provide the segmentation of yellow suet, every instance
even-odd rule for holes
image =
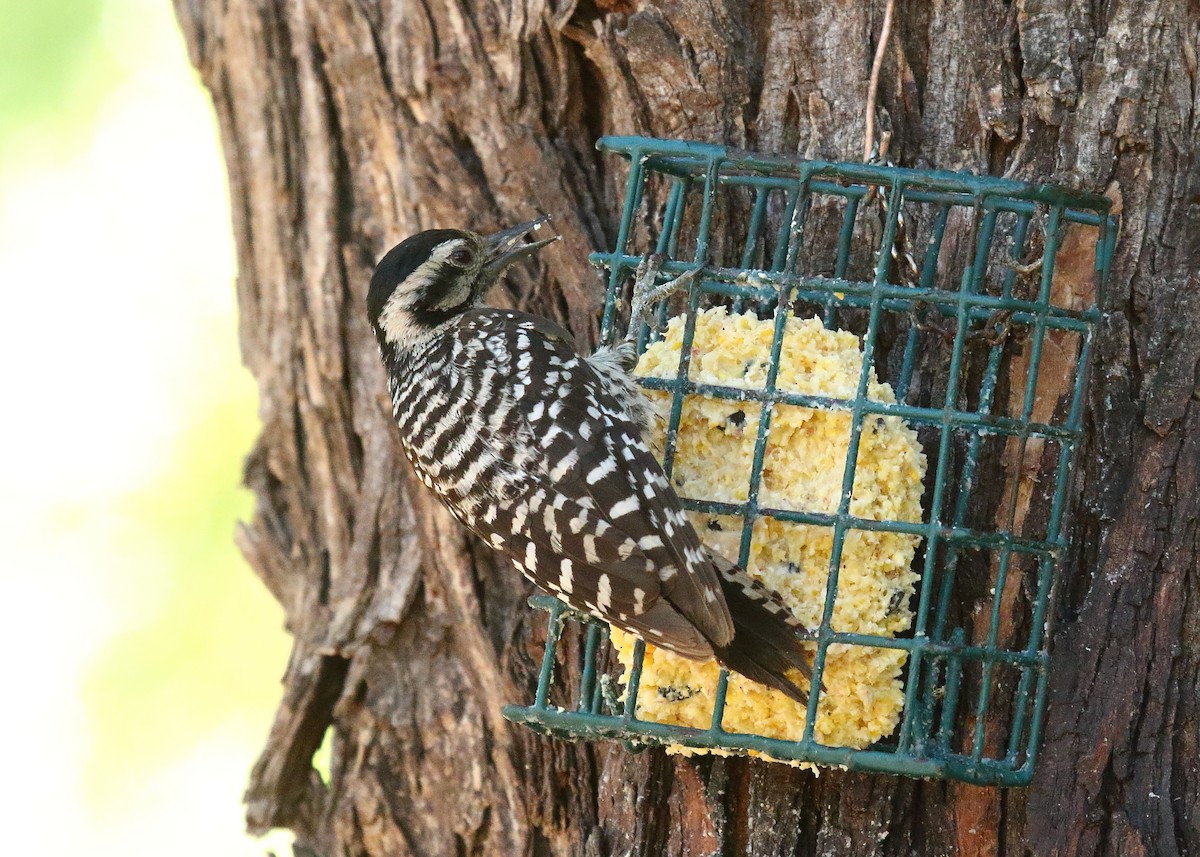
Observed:
[[[760,507],[837,514],[851,427],[850,411],[776,405],[772,413],[758,502]],[[691,395],[684,399],[672,481],[679,495],[738,504],[746,501],[760,417],[760,403]],[[907,653],[897,650],[836,644],[829,646],[814,737],[823,744],[861,748],[893,732],[902,708],[903,692],[899,678]],[[910,627],[915,575],[911,568],[918,536],[850,529],[845,537],[832,622],[833,630],[891,636]],[[915,432],[899,417],[866,415],[863,424],[849,514],[865,519],[919,522],[926,461]],[[833,535],[832,527],[787,523],[763,516],[754,522],[747,571],[780,595],[808,628],[816,629],[823,611]],[[775,322],[717,307],[698,313],[689,374],[691,381],[749,390],[765,387]],[[852,401],[858,386],[863,357],[857,335],[825,328],[819,320],[788,317],[776,384],[778,390]],[[704,728],[710,725],[718,668],[715,662],[699,663],[647,645],[636,715],[650,721]],[[797,741],[803,734],[806,710],[782,694],[733,674],[730,678],[723,724],[726,730]],[[677,375],[685,318],[670,320],[663,339],[649,346],[635,370],[638,375],[669,379]],[[703,541],[733,561],[739,557],[742,518],[688,513]],[[660,456],[672,397],[668,393],[647,391],[659,418],[652,440]],[[614,628],[612,639],[629,678],[634,638]],[[871,375],[867,397],[876,402],[895,402],[893,390]]]

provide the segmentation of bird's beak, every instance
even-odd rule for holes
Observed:
[[[536,219],[490,235],[485,240],[487,259],[485,270],[485,279],[494,279],[516,260],[531,255],[547,245],[559,239],[557,235],[537,241],[522,243],[526,236],[551,220],[550,215],[544,215]]]

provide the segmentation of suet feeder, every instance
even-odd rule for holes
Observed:
[[[612,343],[634,271],[646,252],[664,254],[663,278],[702,267],[681,301],[679,367],[673,378],[646,377],[642,385],[664,399],[663,466],[672,475],[686,403],[699,397],[729,401],[752,418],[753,444],[741,499],[680,494],[688,511],[740,519],[737,561],[747,567],[760,518],[820,529],[832,538],[813,614],[813,688],[801,732],[793,741],[730,728],[725,721],[732,682],[722,669],[704,723],[685,726],[644,717],[639,693],[647,647],[638,640],[622,679],[604,624],[539,595],[531,603],[550,612],[546,645],[533,704],[505,708],[507,718],[556,737],[665,746],[690,751],[761,755],[782,761],[1009,786],[1031,781],[1043,722],[1050,663],[1047,629],[1052,591],[1066,564],[1071,474],[1083,431],[1087,375],[1118,227],[1107,198],[1051,186],[957,173],[768,156],[700,143],[624,137],[602,139],[597,147],[629,162],[623,208],[613,249],[589,257],[608,274],[600,338]],[[848,415],[848,437],[836,477],[842,489],[829,508],[772,508],[760,492],[771,441],[771,411],[789,406]],[[903,533],[914,546],[908,569],[916,594],[901,596],[904,625],[893,635],[841,629],[835,617],[847,543],[857,533]],[[897,651],[894,728],[865,746],[839,746],[821,741],[821,699],[834,691],[822,678],[837,656],[853,647]],[[919,520],[883,520],[852,513],[863,428],[892,417],[919,436],[926,462]],[[699,313],[715,305],[775,322],[762,384],[725,386],[701,381],[690,364]],[[853,332],[861,348],[856,392],[838,397],[777,388],[782,340],[790,319],[819,318],[826,329]],[[566,623],[586,625],[578,687],[555,681]],[[638,351],[652,347],[662,333],[643,328]],[[867,392],[877,384],[891,386],[887,401]]]

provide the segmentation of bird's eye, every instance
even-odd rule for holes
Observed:
[[[458,267],[465,267],[469,266],[473,259],[473,255],[469,249],[460,247],[451,252],[448,257],[448,261]]]

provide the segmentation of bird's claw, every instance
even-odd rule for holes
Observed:
[[[676,292],[689,286],[703,269],[703,264],[657,286],[656,281],[667,258],[666,254],[658,253],[653,254],[647,253],[642,258],[635,272],[629,328],[626,337],[626,341],[632,341],[636,338],[638,330],[643,322],[654,328],[650,309]]]

